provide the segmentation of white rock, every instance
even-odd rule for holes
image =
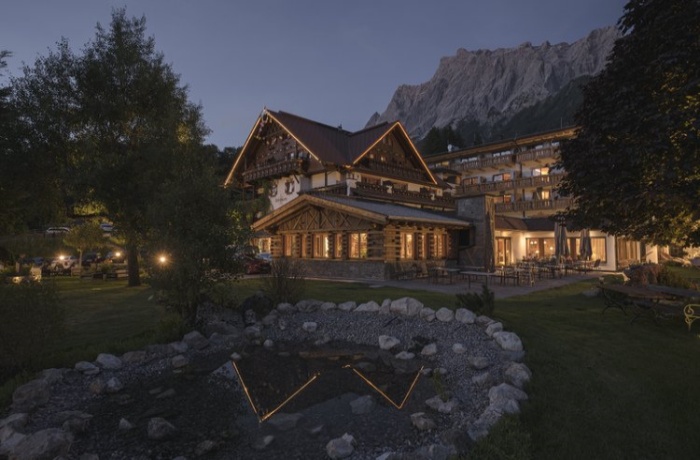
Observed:
[[[92,363],[85,361],[81,361],[75,364],[74,369],[85,374],[89,375],[93,375],[100,372],[100,369]]]
[[[318,323],[314,322],[304,322],[302,325],[302,329],[307,332],[312,333],[316,331],[318,327]]]
[[[371,395],[365,395],[357,398],[350,402],[351,410],[354,415],[361,415],[366,414],[372,411],[376,405],[374,399]]]
[[[352,444],[342,437],[333,439],[327,443],[326,447],[326,451],[328,455],[331,459],[340,459],[348,457],[351,455],[354,449]]]
[[[254,449],[259,450],[263,450],[269,446],[274,440],[275,439],[273,435],[268,435],[258,439],[253,445]]]
[[[390,350],[400,344],[400,340],[395,337],[387,335],[380,335],[378,338],[380,350]]]
[[[437,411],[441,413],[447,414],[452,413],[456,409],[457,405],[457,401],[453,399],[447,400],[449,401],[445,401],[439,396],[437,395],[425,401],[425,404],[432,409]]]
[[[442,322],[449,322],[453,320],[454,318],[454,312],[447,308],[443,307],[436,311],[436,319]]]
[[[500,332],[504,329],[502,323],[498,322],[493,322],[488,325],[485,332],[490,337],[492,337],[496,332]]]
[[[190,346],[186,343],[182,341],[177,341],[169,344],[170,349],[175,353],[181,354],[187,352]]]
[[[527,400],[528,398],[527,394],[521,390],[513,386],[506,383],[491,387],[488,393],[490,404],[497,407],[504,407],[509,399],[517,401]]]
[[[464,345],[460,343],[454,343],[452,347],[452,351],[456,354],[462,354],[466,352],[466,349]]]
[[[373,301],[368,301],[370,302],[363,303],[358,306],[357,307],[354,311],[355,312],[369,312],[371,313],[378,312],[380,308],[379,304]]]
[[[106,382],[106,386],[105,388],[107,393],[116,393],[120,391],[124,388],[124,384],[117,378],[116,377],[112,377]]]
[[[463,308],[458,308],[455,312],[455,320],[462,323],[467,324],[474,324],[476,320],[476,315],[471,311],[467,309]]]
[[[183,355],[175,355],[171,360],[171,366],[176,369],[181,368],[186,366],[190,363],[189,362],[188,358]]]
[[[120,369],[123,365],[122,361],[116,356],[111,354],[101,353],[97,356],[96,361],[102,368],[109,369]]]
[[[73,440],[73,434],[57,428],[49,428],[34,433],[23,438],[15,444],[11,454],[11,458],[16,459],[40,459],[47,458],[51,459],[57,457],[67,455]]]
[[[518,388],[522,389],[527,382],[529,382],[532,376],[532,372],[530,370],[525,364],[521,363],[513,363],[506,369],[505,374],[505,378],[507,382]]]
[[[280,431],[287,431],[296,428],[297,424],[304,416],[300,413],[276,413],[266,421],[271,425]]]
[[[274,342],[270,339],[266,339],[263,343],[263,347],[269,350],[273,349],[274,347]]]
[[[121,418],[118,425],[118,429],[123,431],[127,431],[132,429],[135,426],[125,418]]]
[[[184,335],[183,340],[187,345],[197,350],[202,349],[208,346],[209,342],[201,333],[195,330],[188,333]]]
[[[392,303],[391,299],[386,298],[382,303],[379,310],[379,314],[382,315],[387,315],[391,313],[391,303]]]
[[[205,455],[209,453],[215,449],[217,445],[214,441],[210,440],[205,440],[199,443],[195,449],[195,456],[200,457]]]
[[[166,420],[160,417],[156,417],[150,419],[148,423],[147,433],[149,439],[156,440],[161,440],[173,436],[177,430],[173,425]]]
[[[337,305],[338,309],[342,311],[347,311],[345,312],[353,311],[357,306],[356,302],[352,301],[347,301]]]
[[[239,361],[243,358],[242,357],[239,353],[235,352],[230,355],[230,359],[233,361]]]
[[[419,314],[420,318],[428,322],[431,322],[435,320],[436,316],[435,310],[429,307],[423,307],[420,312]]]
[[[397,359],[407,361],[407,360],[411,360],[415,358],[415,354],[411,352],[406,351],[402,351],[395,355],[396,360]]]
[[[490,364],[489,360],[485,357],[479,356],[471,356],[467,359],[470,365],[473,369],[480,370],[484,369],[490,365]]]
[[[433,420],[429,418],[423,412],[419,412],[411,415],[411,422],[418,430],[423,431],[428,431],[436,429],[436,424]]]
[[[335,303],[331,302],[325,302],[321,304],[320,309],[322,311],[328,311],[337,309],[337,305]]]
[[[492,380],[492,378],[489,372],[483,372],[472,377],[471,382],[480,387],[485,387],[491,384]]]
[[[280,303],[276,308],[279,313],[286,314],[293,313],[297,311],[295,306],[289,303]]]
[[[437,346],[434,342],[423,347],[421,351],[421,355],[424,356],[432,356],[436,354],[437,352]]]
[[[484,315],[480,315],[479,317],[478,315],[475,321],[477,324],[485,326],[493,322],[494,320],[489,317]]]
[[[515,333],[511,332],[501,331],[493,334],[493,337],[498,344],[503,350],[512,351],[523,351],[523,347],[522,343],[520,339]]]

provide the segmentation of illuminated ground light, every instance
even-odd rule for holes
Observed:
[[[280,365],[274,367],[278,373],[297,383],[284,385],[283,379],[269,379],[274,381],[265,381],[259,380],[250,386],[251,373],[242,370],[236,362],[232,360],[232,365],[252,410],[260,422],[264,422],[294,400],[302,399],[299,404],[309,403],[309,399],[314,399],[327,388],[322,385],[315,394],[306,393],[307,398],[299,398],[306,389],[312,387],[314,383],[318,382],[321,376],[332,378],[334,373],[347,371],[358,377],[357,385],[361,382],[371,388],[397,410],[402,410],[416,386],[422,374],[423,366],[413,375],[405,377],[412,377],[411,382],[404,394],[399,387],[400,394],[393,398],[389,395],[385,385],[382,390],[382,382],[370,378],[351,364],[344,364],[336,358],[329,357],[328,362],[324,361],[323,365],[318,361],[310,362],[304,359],[298,368],[292,368],[293,360],[286,359],[279,361]],[[408,382],[393,374],[380,373],[376,375],[388,377],[392,386],[401,386]],[[340,391],[338,387],[333,386],[333,391]],[[306,377],[299,377],[305,374],[310,377],[303,381]],[[336,375],[335,384],[338,378],[346,379]],[[261,407],[266,405],[270,407]]]

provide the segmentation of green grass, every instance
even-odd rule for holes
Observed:
[[[581,292],[592,287],[594,282],[583,282],[564,287],[496,301],[495,318],[503,321],[505,328],[520,334],[526,349],[525,363],[533,370],[533,378],[527,390],[530,400],[522,405],[520,417],[507,417],[493,429],[492,434],[477,444],[470,459],[692,459],[700,455],[700,375],[700,327],[696,324],[690,334],[681,320],[670,320],[658,326],[645,319],[629,324],[630,317],[614,309],[602,314],[602,299],[584,297]],[[120,352],[138,348],[157,339],[158,324],[168,314],[151,300],[152,292],[149,287],[127,288],[124,281],[83,281],[65,278],[57,282],[67,313],[69,333],[59,348],[64,365],[68,366],[81,359],[93,360],[98,352]],[[413,296],[432,308],[455,307],[455,297],[451,295],[348,283],[308,281],[305,297],[336,302],[351,300],[358,302]],[[239,301],[261,288],[260,279],[246,279],[235,284],[235,294]],[[23,376],[5,385],[5,394],[11,394],[7,389],[30,377]]]
[[[527,352],[526,363],[533,371],[533,379],[528,389],[530,401],[523,405],[522,423],[531,436],[534,458],[557,459],[619,459],[624,458],[683,459],[698,458],[700,446],[697,430],[700,425],[700,339],[697,329],[690,334],[681,319],[669,320],[658,327],[646,319],[629,324],[630,317],[614,309],[601,314],[603,304],[600,298],[585,298],[580,292],[593,286],[590,281],[520,297],[498,300],[495,316],[502,319],[506,328],[517,332],[523,340]]]

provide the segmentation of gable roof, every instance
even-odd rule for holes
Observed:
[[[472,227],[469,222],[447,215],[416,208],[394,204],[356,199],[345,197],[329,195],[317,195],[303,194],[280,208],[256,221],[253,225],[253,229],[257,231],[280,222],[306,206],[316,206],[328,208],[349,214],[358,216],[376,223],[386,224],[392,221],[399,221],[408,220],[412,222],[427,223],[462,228]]]
[[[231,180],[240,160],[252,149],[257,148],[261,141],[254,135],[265,126],[266,120],[271,119],[277,123],[315,158],[322,163],[350,166],[355,164],[388,134],[394,132],[403,144],[407,151],[418,159],[421,167],[433,183],[437,185],[437,181],[417,150],[400,122],[389,123],[385,122],[353,133],[345,130],[340,127],[333,127],[292,114],[281,111],[273,111],[265,109],[259,117],[250,132],[247,139],[225,181],[223,185],[228,185]]]

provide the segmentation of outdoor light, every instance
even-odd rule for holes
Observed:
[[[158,258],[158,260],[160,264],[164,264],[168,262],[166,261],[168,260],[166,255],[160,255]]]
[[[115,256],[116,258],[120,258],[121,257],[121,253],[122,252],[119,251],[115,252]]]

